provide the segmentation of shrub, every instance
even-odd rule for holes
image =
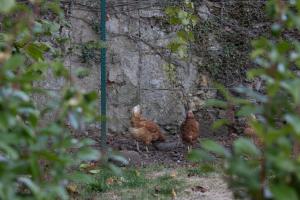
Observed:
[[[298,152],[292,151],[299,145],[300,139],[300,79],[297,72],[300,65],[300,50],[299,35],[300,1],[292,1],[270,0],[266,3],[267,12],[274,20],[272,27],[272,39],[262,38],[253,41],[253,50],[251,56],[257,65],[255,69],[249,71],[248,76],[250,79],[259,78],[263,81],[263,93],[250,88],[240,87],[236,90],[248,98],[241,98],[233,97],[229,92],[224,89],[221,90],[226,97],[239,108],[237,115],[242,116],[256,115],[258,120],[252,120],[248,122],[261,142],[259,146],[254,142],[247,138],[240,138],[233,142],[232,150],[229,150],[212,141],[205,141],[201,142],[203,149],[193,153],[192,158],[196,158],[206,160],[212,157],[212,154],[220,156],[223,161],[223,169],[227,181],[230,187],[233,191],[236,197],[244,199],[300,199],[300,158]],[[213,105],[225,106],[229,104],[221,101],[213,101]]]
[[[0,27],[0,156],[0,199],[68,199],[65,189],[68,180],[82,176],[78,174],[71,174],[66,172],[70,167],[83,161],[99,158],[99,153],[89,147],[93,142],[89,140],[78,141],[71,136],[65,124],[67,118],[74,129],[80,128],[80,122],[90,122],[99,119],[96,112],[97,94],[93,92],[83,92],[71,84],[62,89],[61,95],[36,87],[37,83],[52,73],[54,77],[71,81],[70,74],[61,62],[62,54],[56,43],[63,40],[60,36],[60,26],[58,22],[63,19],[63,14],[60,9],[57,1],[27,1],[1,0],[0,15],[1,22]],[[45,105],[41,106],[32,100],[36,96],[46,99]],[[51,119],[42,123],[42,119],[47,116]],[[43,42],[47,40],[52,42]]]

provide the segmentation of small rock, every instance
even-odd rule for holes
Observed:
[[[205,21],[208,20],[208,19],[211,14],[208,7],[204,4],[205,5],[201,5],[198,9],[198,13],[199,17]]]
[[[138,152],[134,151],[130,151],[124,150],[119,152],[120,156],[124,157],[128,162],[127,166],[128,165],[131,166],[136,166],[141,164],[141,157]],[[119,161],[120,160],[115,160],[112,158],[110,158],[110,161],[116,165],[121,167],[126,166],[124,163]]]
[[[197,192],[199,192],[204,193],[208,191],[208,189],[201,186],[196,186],[192,188],[192,191]]]
[[[165,142],[163,143],[156,143],[154,144],[155,148],[161,151],[169,151],[173,150],[178,147],[178,142]]]

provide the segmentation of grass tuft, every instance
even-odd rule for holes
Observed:
[[[104,192],[117,189],[120,188],[124,189],[129,188],[143,187],[147,182],[147,180],[143,174],[134,169],[130,169],[124,170],[122,176],[116,176],[112,171],[107,169],[104,169],[95,177],[95,181],[89,184],[89,188],[93,191],[100,192]]]
[[[176,178],[169,176],[171,175],[166,174],[166,175],[161,176],[153,180],[152,181],[153,188],[154,190],[153,192],[157,194],[166,195],[168,196],[171,195],[173,189],[174,190],[177,192],[181,191],[183,189],[183,185],[184,185],[183,181]]]

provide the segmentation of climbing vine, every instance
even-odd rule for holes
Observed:
[[[195,42],[195,38],[193,30],[196,25],[198,21],[198,17],[194,14],[195,10],[194,3],[189,0],[185,0],[182,6],[178,5],[179,6],[170,6],[166,8],[165,13],[168,18],[169,25],[174,26],[178,26],[176,32],[176,36],[172,40],[167,46],[170,52],[170,60],[172,55],[171,54],[175,54],[177,56],[181,59],[187,59],[189,56],[189,50],[193,42]],[[176,69],[175,65],[170,62],[164,65],[164,70],[169,78],[170,82],[175,83],[176,81]]]
[[[195,40],[193,29],[196,25],[198,21],[198,17],[194,14],[195,10],[194,3],[188,0],[185,0],[183,6],[183,7],[174,6],[168,7],[165,11],[166,14],[168,18],[170,25],[175,26],[179,26],[179,28],[176,32],[176,37],[169,43],[167,47],[169,48],[172,53],[176,53],[179,57],[180,58],[187,58],[188,56],[188,49],[192,42],[196,41]]]
[[[254,63],[248,58],[251,50],[251,40],[259,36],[270,36],[270,31],[267,29],[270,23],[268,18],[264,11],[264,2],[240,1],[231,1],[229,2],[217,2],[210,7],[215,8],[210,10],[206,7],[203,11],[199,11],[199,15],[204,15],[204,19],[201,19],[194,29],[195,35],[195,43],[193,47],[194,55],[200,55],[204,59],[199,65],[199,72],[208,72],[214,80],[224,84],[228,87],[242,83],[246,81],[246,70],[255,67]]]

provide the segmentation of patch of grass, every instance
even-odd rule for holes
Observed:
[[[111,170],[105,169],[101,169],[97,175],[94,175],[94,181],[91,183],[80,192],[84,198],[92,196],[96,196],[102,199],[109,199],[110,195],[115,195],[124,199],[168,199],[172,196],[172,192],[176,192],[177,194],[184,190],[186,185],[185,181],[182,179],[181,175],[184,175],[184,172],[176,175],[172,174],[173,171],[171,171],[160,165],[153,165],[145,168],[135,169],[134,168],[124,169],[122,176],[116,176]]]
[[[153,179],[151,184],[153,187],[153,189],[152,189],[154,193],[168,196],[172,194],[172,190],[174,190],[177,192],[182,191],[183,187],[184,189],[184,184],[183,180],[178,179],[171,176],[167,174],[164,175]]]
[[[143,187],[147,182],[147,180],[144,175],[140,172],[134,169],[128,169],[124,170],[122,176],[117,176],[110,170],[104,169],[102,170],[101,170],[99,174],[96,175],[95,180],[95,181],[89,184],[89,189],[93,191],[100,192],[104,192],[121,188],[123,189],[130,188]]]
[[[199,176],[203,175],[203,172],[201,168],[199,167],[193,167],[195,168],[190,168],[186,169],[186,172],[188,176]]]
[[[152,164],[147,166],[139,169],[145,174],[147,174],[155,172],[159,172],[166,169],[166,166],[158,164]]]
[[[207,164],[203,164],[201,165],[200,165],[196,167],[191,168],[187,168],[186,171],[188,176],[203,176],[208,174],[214,172],[215,168],[214,166]]]
[[[188,177],[193,176],[203,177],[204,176],[211,175],[209,174],[221,173],[221,167],[219,163],[217,162],[213,163],[208,163],[200,164],[196,166],[187,168],[185,168],[185,172]]]

